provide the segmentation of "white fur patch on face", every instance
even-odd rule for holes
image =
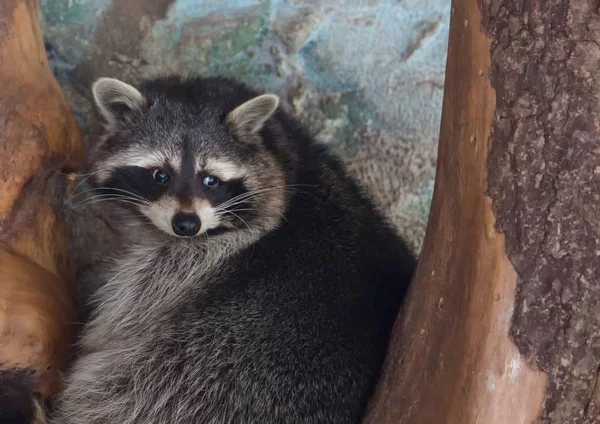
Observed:
[[[221,180],[226,181],[240,179],[247,175],[247,170],[243,167],[229,161],[209,158],[202,164],[195,164],[198,172],[202,171],[217,177]]]
[[[212,207],[208,201],[203,199],[200,199],[193,202],[194,210],[199,217],[201,222],[200,234],[204,233],[210,229],[217,228],[220,224],[220,219],[216,212],[215,208]]]
[[[175,197],[169,196],[165,196],[158,201],[152,202],[148,205],[140,206],[141,211],[157,228],[170,235],[177,237],[172,228],[172,220],[175,214],[179,212],[193,212],[197,214],[201,222],[201,227],[198,234],[202,234],[211,229],[216,228],[220,225],[220,220],[215,210],[207,200],[199,199],[194,202],[192,211],[182,209],[180,203]]]
[[[172,217],[176,214],[180,207],[179,201],[175,197],[165,196],[161,200],[149,203],[147,206],[141,206],[140,209],[143,214],[150,219],[155,226],[166,233],[173,236],[177,236],[172,229]]]
[[[99,183],[104,183],[110,176],[114,170],[123,167],[134,166],[144,168],[160,168],[168,164],[176,171],[180,171],[182,162],[181,156],[170,152],[158,151],[143,151],[139,149],[131,149],[114,156],[103,162],[99,163],[96,177]]]

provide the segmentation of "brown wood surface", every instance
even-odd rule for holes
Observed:
[[[68,353],[68,344],[72,342],[76,312],[76,291],[67,260],[67,236],[60,212],[68,180],[62,171],[76,169],[81,165],[83,157],[83,144],[80,133],[64,97],[49,67],[42,39],[37,0],[0,0],[0,371],[24,369],[32,372],[34,390],[44,399],[59,388],[59,371],[64,367]]]
[[[427,233],[418,269],[406,305],[395,326],[382,377],[365,420],[369,424],[459,424],[519,424],[533,422],[541,410],[545,395],[547,376],[529,367],[508,336],[515,300],[516,274],[505,253],[504,237],[496,232],[490,199],[486,195],[486,171],[490,132],[495,109],[495,93],[489,82],[490,42],[482,32],[477,0],[453,0],[444,102],[435,188]]]

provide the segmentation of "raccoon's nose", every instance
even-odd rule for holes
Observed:
[[[184,237],[190,237],[195,236],[199,232],[201,225],[200,219],[196,214],[180,212],[175,214],[172,220],[172,228],[176,235]]]

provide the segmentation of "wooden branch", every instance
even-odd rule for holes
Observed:
[[[43,43],[37,0],[1,0],[0,5],[0,335],[0,393],[6,394],[12,376],[26,375],[38,400],[43,401],[57,391],[60,385],[60,372],[65,366],[68,356],[68,344],[73,341],[77,293],[67,259],[67,234],[60,213],[68,180],[60,170],[75,170],[83,163],[83,143],[76,123],[60,89],[50,70]]]
[[[496,232],[491,199],[485,196],[490,133],[496,106],[495,93],[490,84],[490,41],[482,32],[480,11],[476,0],[453,0],[444,102],[435,189],[427,233],[418,269],[404,310],[396,324],[382,377],[365,422],[376,424],[440,424],[445,423],[528,424],[537,418],[545,399],[547,376],[529,366],[509,337],[515,297],[516,274],[505,253],[504,237]]]

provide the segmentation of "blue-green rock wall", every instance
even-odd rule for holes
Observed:
[[[98,76],[114,76],[131,81],[166,73],[220,74],[234,77],[260,89],[280,94],[286,108],[302,120],[310,129],[339,153],[417,250],[423,237],[432,191],[443,88],[450,7],[449,0],[40,0],[46,45],[55,71],[68,96],[83,127],[88,129],[91,116],[89,85]]]

